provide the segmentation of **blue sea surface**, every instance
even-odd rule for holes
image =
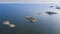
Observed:
[[[49,15],[44,12],[48,11],[55,9],[53,8],[54,9],[50,8],[51,7],[49,6],[54,4],[47,4],[49,3],[45,4],[39,3],[41,4],[37,3],[39,4],[35,3],[37,4],[33,3],[0,3],[0,34],[38,34],[42,33],[45,34],[46,31],[46,33],[51,32],[55,32],[59,31],[60,33],[60,14],[53,15]],[[11,24],[12,23],[16,25],[16,27],[14,28],[10,28],[2,24],[2,22],[5,20],[9,20]],[[33,22],[26,22],[26,20],[24,18],[27,16],[32,16],[36,18],[37,18],[36,22],[32,23]],[[37,15],[38,12],[43,12],[46,14],[41,15]]]

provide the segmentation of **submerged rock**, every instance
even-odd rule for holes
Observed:
[[[56,9],[60,9],[60,7],[56,7]]]
[[[43,13],[38,12],[37,15],[42,15]]]
[[[14,28],[15,26],[15,24],[11,24],[8,20],[4,20],[6,21],[3,21],[3,25],[5,25],[11,28]]]
[[[10,24],[9,26],[10,28],[14,28],[15,26],[15,24]]]
[[[31,22],[35,22],[36,20],[37,19],[31,16],[26,16],[25,20],[26,18],[26,21]]]
[[[5,25],[9,25],[11,23],[7,20],[5,21],[3,21],[4,26]]]
[[[52,6],[54,5],[50,6],[51,8],[55,6]]]
[[[57,14],[56,12],[45,12],[50,15]]]

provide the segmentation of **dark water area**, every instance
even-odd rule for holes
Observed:
[[[0,34],[45,34],[44,32],[48,32],[46,33],[51,32],[58,32],[56,31],[60,32],[60,14],[52,15],[45,14],[40,16],[37,15],[38,12],[44,12],[51,9],[48,7],[53,4],[38,4],[24,3],[0,3]],[[10,28],[2,24],[2,23],[4,20],[8,20],[12,23],[16,25],[16,27],[14,28]],[[37,18],[36,22],[32,23],[33,22],[26,22],[24,18],[27,16],[32,16]],[[43,33],[41,33],[41,32],[42,32]]]

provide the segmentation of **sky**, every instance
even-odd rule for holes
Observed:
[[[60,3],[60,0],[0,0],[0,2],[51,2],[56,3]]]
[[[60,0],[0,0],[0,3],[4,2],[2,3],[9,2],[7,3],[12,2],[18,2],[29,3],[52,3],[56,5],[59,5],[60,4]]]

